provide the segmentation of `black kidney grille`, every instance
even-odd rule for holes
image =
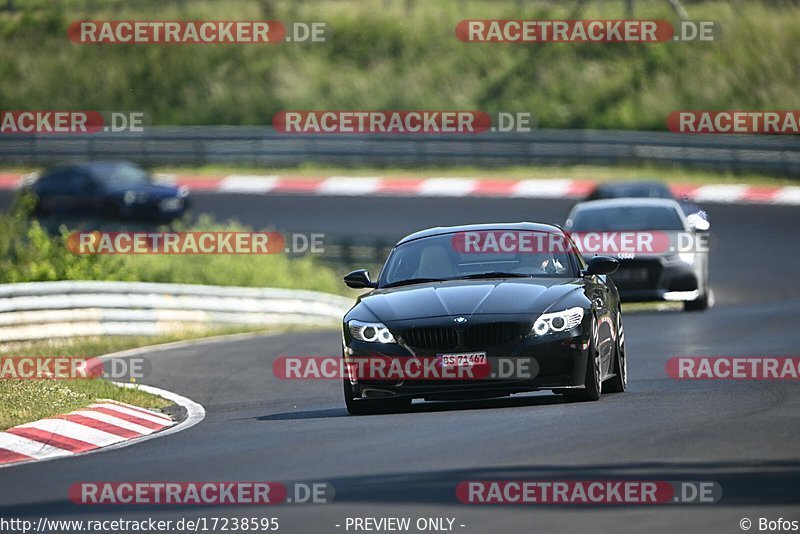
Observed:
[[[455,328],[441,327],[418,327],[409,329],[404,332],[402,337],[405,342],[412,347],[424,349],[437,350],[447,350],[456,348],[458,345],[458,334]]]
[[[465,327],[461,329],[461,335],[459,339],[459,327],[417,327],[406,330],[402,336],[403,341],[409,346],[420,349],[437,350],[451,350],[460,347],[474,349],[484,349],[521,340],[523,336],[523,325],[519,323],[489,323]]]
[[[471,326],[464,330],[463,342],[466,347],[480,349],[518,341],[522,338],[522,327],[520,323],[488,323]]]

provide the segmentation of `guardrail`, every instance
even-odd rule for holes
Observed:
[[[704,167],[736,172],[756,171],[787,175],[800,174],[800,136],[682,134],[655,132],[608,130],[538,130],[528,133],[489,133],[452,135],[420,134],[375,135],[365,134],[283,134],[270,127],[197,126],[193,127],[148,127],[142,132],[101,132],[93,134],[34,134],[30,135],[8,134],[0,136],[0,161],[8,164],[41,165],[101,159],[127,159],[143,165],[195,165],[220,164],[274,167],[312,163],[345,166],[374,166],[476,165],[481,166],[551,164],[670,164],[688,167]]]
[[[302,325],[337,324],[353,303],[352,299],[313,291],[132,282],[59,281],[0,285],[0,341],[17,341],[77,336],[122,335],[154,335],[211,325]]]

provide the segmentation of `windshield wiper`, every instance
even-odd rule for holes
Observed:
[[[433,278],[410,278],[412,279],[401,280],[389,283],[380,287],[385,288],[422,283],[433,282],[439,282],[448,280],[449,279]]]
[[[516,273],[504,272],[484,272],[480,273],[470,274],[458,277],[458,279],[472,279],[495,278],[527,278],[533,276],[529,274]]]

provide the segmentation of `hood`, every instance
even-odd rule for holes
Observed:
[[[579,279],[546,279],[460,280],[410,285],[376,290],[362,298],[354,310],[354,318],[359,318],[358,309],[366,308],[378,321],[386,322],[432,317],[460,315],[519,314],[540,314],[570,293],[583,287],[583,281]]]

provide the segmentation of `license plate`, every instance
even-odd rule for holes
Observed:
[[[466,367],[478,365],[485,365],[487,362],[485,352],[476,352],[472,353],[448,354],[438,354],[437,357],[443,367]]]

